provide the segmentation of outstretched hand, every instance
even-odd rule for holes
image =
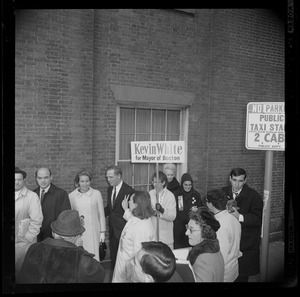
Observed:
[[[125,195],[125,196],[121,204],[123,209],[124,209],[125,212],[129,207],[128,204],[128,197],[129,199],[130,195]]]

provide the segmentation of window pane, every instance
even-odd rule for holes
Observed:
[[[134,109],[125,108],[121,108],[120,111],[120,134],[125,133],[130,133],[134,134],[134,119],[135,121],[134,114]]]
[[[151,110],[149,109],[137,109],[137,114],[136,119],[137,123],[136,128],[136,133],[138,134],[142,133],[143,134],[150,134],[151,124],[151,120],[150,118],[151,114]]]
[[[131,159],[130,142],[134,140],[135,126],[135,119],[134,114],[135,110],[132,108],[120,108],[120,127],[119,148],[119,160],[127,160]]]
[[[131,162],[118,162],[118,166],[122,169],[122,177],[124,181],[130,185],[132,185],[132,177],[133,175],[132,170],[132,166]]]
[[[165,138],[165,134],[154,134],[152,137],[152,141],[165,141],[166,139]]]
[[[120,137],[119,154],[119,159],[122,160],[130,160],[131,158],[131,141],[134,141],[134,135],[126,134],[121,134]]]
[[[167,134],[174,134],[179,136],[180,132],[180,111],[172,111],[168,110],[167,113]]]
[[[155,172],[156,174],[156,165],[155,163],[151,163],[149,167],[149,183],[152,183],[152,177]],[[158,164],[158,169],[159,171],[163,171],[163,164],[161,163]]]
[[[147,191],[148,193],[149,189],[148,191],[148,186],[146,185],[135,185],[134,188],[135,190],[142,191]]]
[[[149,183],[148,180],[148,175],[147,164],[134,164],[134,184],[137,185],[146,185]]]
[[[165,140],[164,138],[165,134],[165,110],[153,110],[152,115],[152,136],[153,136],[152,140]],[[158,139],[154,136],[157,134],[159,134]],[[163,139],[161,139],[162,137]]]
[[[147,134],[137,134],[136,137],[136,141],[150,141],[150,134],[146,135]]]

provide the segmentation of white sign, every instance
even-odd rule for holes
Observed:
[[[131,161],[134,163],[184,163],[185,151],[185,145],[184,141],[136,141],[131,143]]]
[[[247,112],[246,135],[246,145],[245,143],[247,149],[262,150],[266,150],[285,151],[285,117],[284,102],[249,102],[247,105]]]

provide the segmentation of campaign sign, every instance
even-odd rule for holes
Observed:
[[[131,143],[131,161],[134,163],[184,163],[185,153],[185,145],[184,141],[135,141]]]
[[[247,105],[247,112],[246,135],[246,142],[245,144],[247,149],[260,150],[264,150],[285,151],[285,117],[284,102],[249,102]]]

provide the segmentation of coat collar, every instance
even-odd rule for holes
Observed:
[[[20,197],[24,196],[23,197],[27,195],[28,189],[25,185],[19,193],[18,197],[16,199],[17,201]]]
[[[238,196],[236,197],[241,197],[246,194],[249,188],[250,187],[246,184],[245,183],[243,187],[240,191]],[[228,199],[233,199],[232,187],[230,186],[228,186],[226,191],[226,189],[225,188],[225,192],[227,192],[226,194]]]
[[[76,193],[78,196],[82,196],[84,194],[90,196],[91,196],[93,192],[93,188],[91,186],[88,191],[84,193],[79,192],[79,190],[77,187],[76,192]]]
[[[55,190],[55,186],[51,183],[49,188],[48,191],[49,192],[52,194],[53,194]]]
[[[189,259],[192,265],[193,265],[199,255],[203,253],[216,253],[221,250],[220,249],[219,243],[218,239],[206,239],[201,242],[193,247],[189,253],[188,257],[188,261]]]
[[[66,241],[62,239],[56,239],[48,237],[40,243],[45,244],[58,247],[62,247],[78,249],[81,249],[86,253],[84,254],[91,255],[93,258],[94,254],[90,253],[83,248],[82,246],[77,246],[74,244],[68,241]]]
[[[54,193],[56,187],[51,182],[47,192],[48,194],[48,192],[52,194]],[[41,189],[40,185],[39,187],[34,190],[38,195],[40,195]]]
[[[68,241],[66,241],[62,239],[56,239],[48,237],[47,239],[46,237],[46,239],[42,241],[42,243],[54,246],[68,247],[72,248],[76,248],[78,247],[74,244]]]

